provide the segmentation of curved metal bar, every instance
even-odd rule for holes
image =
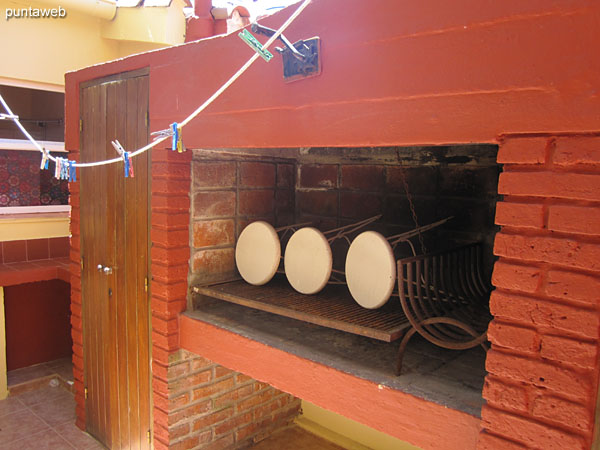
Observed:
[[[485,305],[485,298],[492,288],[486,289],[481,276],[480,267],[480,244],[466,246],[448,251],[402,259],[397,262],[398,284],[398,292],[401,306],[412,328],[405,335],[400,346],[397,370],[401,370],[401,355],[413,334],[418,333],[434,344],[444,348],[461,350],[480,345],[484,346],[487,339],[487,329],[491,316]]]

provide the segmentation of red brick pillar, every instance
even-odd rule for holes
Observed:
[[[505,136],[501,142],[497,160],[505,167],[499,181],[499,192],[505,199],[497,204],[496,223],[503,227],[496,237],[494,253],[499,257],[493,272],[493,283],[496,287],[489,303],[494,317],[488,332],[492,347],[487,356],[486,367],[489,373],[486,379],[483,394],[487,402],[482,411],[483,430],[478,445],[478,449],[589,449],[592,443],[599,373],[598,357],[600,277],[600,136],[545,136],[535,137]]]
[[[170,407],[169,394],[168,371],[170,359],[179,347],[179,329],[178,314],[186,309],[187,299],[187,280],[190,252],[189,243],[191,162],[192,152],[179,153],[156,147],[152,150],[151,191],[151,302],[152,324],[152,349],[154,444],[154,449],[167,449],[170,439],[168,421]]]
[[[83,339],[82,316],[81,268],[80,225],[80,181],[69,183],[69,203],[71,207],[70,228],[71,233],[70,244],[70,275],[71,297],[71,331],[73,343],[73,353],[72,357],[76,406],[76,425],[85,431],[86,410],[85,406],[84,381]],[[79,150],[70,150],[69,156],[71,160],[79,161]]]

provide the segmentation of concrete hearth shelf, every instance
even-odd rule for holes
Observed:
[[[392,372],[399,343],[388,343],[319,326],[203,296],[195,296],[195,310],[184,313],[189,318],[207,323],[265,345],[338,370],[347,374],[382,385],[455,410],[479,417],[483,400],[481,395],[485,374],[485,352],[479,347],[462,352],[442,349],[416,337],[410,342],[405,355],[402,376],[397,376]],[[252,359],[252,354],[244,356]]]

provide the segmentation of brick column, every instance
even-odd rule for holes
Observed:
[[[76,425],[83,430],[85,430],[86,413],[84,387],[83,331],[82,324],[82,303],[81,280],[81,257],[80,234],[80,182],[69,182],[69,203],[71,207],[70,228],[71,233],[70,244],[70,276],[71,298],[71,331],[73,343],[73,354],[72,358],[76,407]],[[70,150],[69,156],[71,160],[79,161],[79,150]]]
[[[497,206],[496,223],[503,228],[496,236],[494,252],[499,258],[493,271],[493,283],[496,287],[489,303],[494,317],[488,333],[492,346],[485,363],[488,373],[483,392],[487,404],[482,411],[482,429],[478,449],[589,449],[592,443],[599,372],[598,356],[600,315],[598,309],[600,292],[600,136],[545,136],[533,137],[505,136],[501,142],[497,161],[505,166],[499,182],[499,193],[506,197]]]
[[[156,148],[152,151],[151,190],[151,301],[152,325],[152,354],[154,442],[154,449],[167,449],[170,441],[170,434],[168,417],[171,406],[169,398],[169,364],[176,360],[179,343],[179,332],[178,314],[186,309],[187,295],[187,278],[190,253],[189,244],[191,159],[193,152],[177,153],[168,149]]]

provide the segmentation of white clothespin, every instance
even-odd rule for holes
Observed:
[[[127,179],[127,177],[133,177],[134,175],[133,165],[131,163],[129,152],[125,151],[121,144],[120,144],[118,140],[114,140],[116,141],[111,141],[111,143],[115,149],[119,154],[123,160],[124,164],[124,175]]]
[[[60,179],[61,171],[61,159],[63,158],[57,157],[55,159],[55,173],[54,175],[56,179]]]
[[[125,151],[121,144],[120,144],[118,140],[113,140],[115,141],[111,141],[111,143],[114,148],[121,157],[124,158],[124,155]]]
[[[13,114],[13,115],[10,114],[0,113],[0,120],[18,120],[19,118],[19,116]]]

